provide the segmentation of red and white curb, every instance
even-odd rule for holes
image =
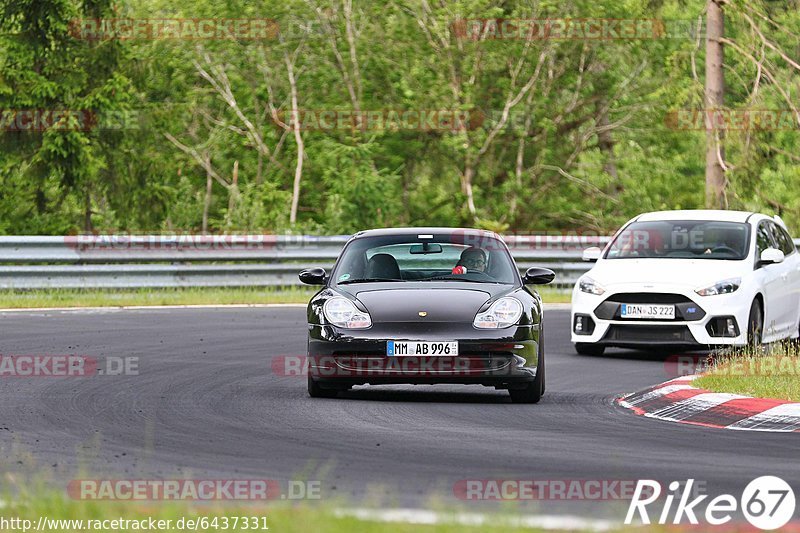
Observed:
[[[625,408],[632,410],[635,414],[655,419],[708,427],[736,430],[774,432],[800,432],[800,404],[774,399],[764,399],[725,393],[717,393],[691,386],[692,381],[699,375],[691,375],[677,378],[644,390],[630,394],[616,399],[615,403]]]

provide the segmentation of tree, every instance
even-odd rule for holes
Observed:
[[[717,127],[717,121],[709,118],[722,109],[724,102],[724,53],[722,40],[724,35],[724,19],[723,6],[726,0],[708,0],[706,18],[707,22],[705,84],[705,116],[709,123],[706,127],[706,207],[714,209],[726,209],[728,204],[725,193],[726,185],[724,154],[722,143],[725,132]]]
[[[13,128],[2,137],[3,158],[11,164],[1,165],[3,185],[0,195],[15,195],[9,200],[25,229],[34,232],[66,232],[74,225],[92,231],[96,205],[104,193],[125,178],[114,173],[110,161],[121,147],[122,137],[110,130],[109,120],[128,108],[132,97],[132,86],[119,67],[126,62],[125,50],[115,42],[97,42],[81,39],[72,32],[71,21],[76,19],[106,17],[112,15],[111,0],[84,2],[74,0],[1,0],[0,5],[0,39],[5,50],[0,56],[0,109],[6,110],[10,120],[27,113],[43,117],[63,115],[62,119],[24,131]],[[28,195],[33,197],[32,203],[20,203],[19,199]],[[62,216],[65,212],[76,218],[70,223]]]

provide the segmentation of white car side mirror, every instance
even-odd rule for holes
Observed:
[[[582,260],[588,262],[595,262],[599,260],[602,254],[602,250],[598,247],[591,247],[584,250],[582,256]]]
[[[775,248],[768,248],[761,253],[760,260],[760,265],[765,265],[782,263],[786,257],[782,251]]]

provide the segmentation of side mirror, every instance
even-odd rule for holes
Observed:
[[[582,256],[582,260],[588,262],[595,262],[600,259],[602,254],[602,250],[598,247],[591,247],[584,250]]]
[[[761,253],[760,260],[760,266],[782,263],[785,258],[785,254],[781,250],[774,248],[768,248]]]
[[[555,273],[550,269],[538,267],[530,267],[525,273],[523,280],[524,284],[542,285],[551,283],[555,278]]]
[[[324,268],[316,267],[318,268],[303,269],[299,274],[299,278],[302,283],[310,285],[324,285],[326,278],[326,272]]]

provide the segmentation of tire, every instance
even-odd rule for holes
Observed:
[[[311,375],[308,375],[307,381],[308,385],[308,393],[310,397],[315,398],[337,398],[339,390],[335,389],[327,389],[320,386],[316,380],[312,379]]]
[[[792,353],[798,354],[798,350],[800,350],[800,324],[796,330],[797,337],[795,338],[788,337],[783,341],[785,349],[792,351]]]
[[[541,395],[542,397],[545,393],[546,389],[546,379],[545,366],[544,361],[542,355],[542,362],[540,370],[538,370],[537,371],[537,375],[539,371],[541,371]],[[542,341],[540,342],[543,342],[543,338],[542,336]],[[544,350],[542,350],[542,353],[544,353]]]
[[[543,336],[540,332],[539,353],[538,352],[537,372],[534,380],[526,384],[525,388],[517,389],[509,389],[509,393],[511,397],[512,403],[530,404],[534,404],[539,402],[545,390],[545,368],[544,343]]]
[[[763,333],[763,324],[764,318],[762,306],[758,300],[754,300],[750,310],[747,327],[747,348],[756,349],[762,345]]]
[[[575,343],[575,349],[578,354],[588,356],[603,356],[605,349],[605,347],[601,345],[586,343]]]

